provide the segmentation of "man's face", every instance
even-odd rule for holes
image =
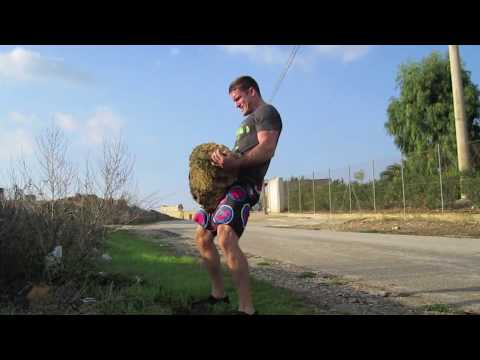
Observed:
[[[236,107],[239,108],[243,115],[246,116],[253,112],[253,108],[254,92],[253,88],[249,88],[248,90],[244,91],[237,88],[230,92],[230,96],[234,102]]]

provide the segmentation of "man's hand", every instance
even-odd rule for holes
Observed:
[[[235,158],[232,154],[222,154],[219,149],[218,149],[213,152],[211,157],[213,166],[214,165],[222,168],[226,171],[229,172],[233,172],[239,169],[239,160]]]
[[[257,134],[258,144],[245,153],[242,157],[237,158],[231,154],[227,154],[221,153],[219,149],[213,152],[211,158],[213,165],[220,167],[227,171],[232,173],[242,168],[257,166],[263,164],[273,157],[280,133],[279,131],[273,130],[267,131],[259,131]]]

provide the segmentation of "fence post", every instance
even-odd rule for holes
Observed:
[[[329,167],[328,174],[329,174],[328,177],[329,194],[329,208],[330,216],[331,218],[332,211],[332,207],[331,190],[331,176],[330,169]]]
[[[437,146],[438,162],[439,166],[438,171],[439,169],[440,190],[441,200],[441,205],[442,213],[444,213],[444,203],[443,190],[442,171],[441,160],[440,151],[440,147],[438,142]]]
[[[350,164],[348,168],[349,170],[349,180],[348,184],[349,194],[350,213],[351,215],[352,211],[352,205],[351,188],[351,169]]]
[[[374,211],[376,214],[376,200],[375,183],[375,169],[374,160],[372,160],[372,176],[373,180],[372,185],[373,183],[373,201]]]
[[[403,157],[402,155],[401,162],[401,173],[402,187],[403,205],[404,211],[403,209],[404,220],[406,217],[406,204],[405,195],[405,191],[404,176]]]
[[[287,213],[290,213],[290,194],[289,187],[290,189],[291,177],[290,179],[287,183]]]
[[[268,207],[267,201],[268,203],[267,199],[265,186],[265,182],[263,185],[263,201],[262,199],[263,205],[263,211],[266,216],[268,214],[267,205]]]
[[[299,188],[299,213],[302,213],[301,195],[301,183],[300,176],[298,180]]]
[[[314,216],[316,214],[315,193],[315,179],[314,170],[312,173],[312,178],[313,194],[313,212]]]

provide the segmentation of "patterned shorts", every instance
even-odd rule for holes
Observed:
[[[217,232],[217,226],[222,224],[231,226],[239,238],[242,235],[249,217],[251,207],[257,203],[260,197],[261,188],[258,186],[254,186],[248,183],[243,183],[237,182],[228,189],[225,197],[220,201],[215,210],[211,214],[201,208],[194,216],[193,220],[205,229],[211,231],[215,236]]]

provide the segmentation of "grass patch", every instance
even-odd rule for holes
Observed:
[[[313,272],[303,272],[298,275],[297,274],[297,278],[303,279],[310,278],[315,278],[317,275]]]
[[[332,275],[334,276],[331,276],[327,277],[327,280],[330,285],[345,285],[349,282],[348,281],[338,276]]]
[[[206,271],[196,258],[187,256],[174,256],[164,247],[159,246],[145,237],[124,231],[118,231],[110,235],[106,242],[104,251],[108,252],[112,257],[112,261],[108,263],[102,263],[101,270],[108,274],[114,274],[122,279],[122,286],[115,288],[115,281],[105,284],[92,288],[90,296],[98,299],[97,303],[91,305],[97,312],[111,314],[123,313],[128,314],[189,314],[192,301],[204,297],[210,293],[210,283]],[[302,300],[287,290],[274,287],[270,283],[251,278],[251,283],[254,303],[257,310],[262,314],[314,314],[314,310],[304,304]],[[210,314],[219,314],[238,308],[238,299],[228,270],[224,270],[225,288],[231,299],[231,305],[220,304],[208,309]],[[134,279],[140,277],[143,282],[127,281],[124,279]]]
[[[432,304],[424,306],[424,310],[427,311],[443,313],[454,313],[455,311],[453,308],[446,304]]]

